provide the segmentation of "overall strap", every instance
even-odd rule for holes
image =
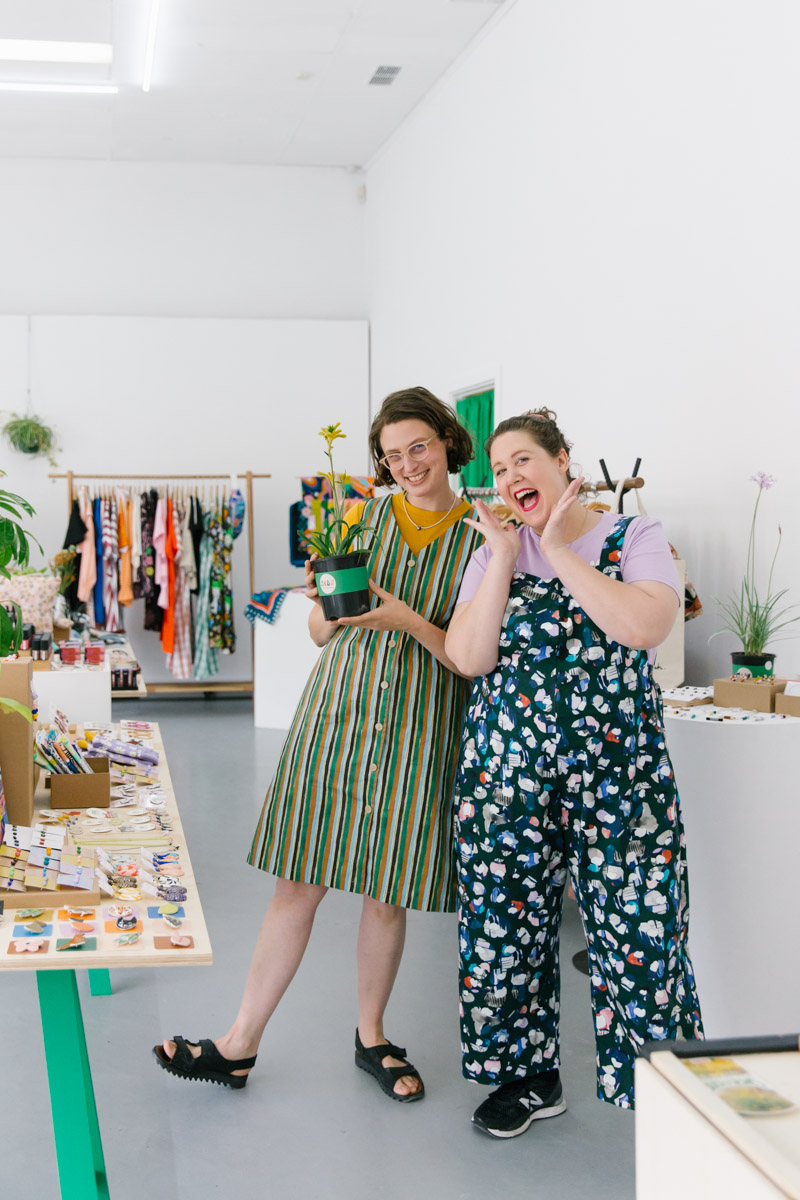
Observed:
[[[620,516],[607,536],[602,548],[598,564],[598,569],[613,577],[621,577],[620,565],[623,542],[629,525],[635,518],[631,516]]]

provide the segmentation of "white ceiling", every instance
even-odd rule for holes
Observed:
[[[356,166],[364,165],[490,19],[515,0],[161,0],[151,91],[143,93],[141,83],[151,0],[0,0],[0,38],[114,42],[113,66],[0,63],[0,81],[113,82],[121,87],[117,95],[76,95],[0,92],[0,158],[17,158]],[[391,86],[368,85],[378,66],[402,67]]]

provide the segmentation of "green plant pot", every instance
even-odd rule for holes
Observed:
[[[755,654],[748,654],[741,652],[733,652],[731,656],[732,660],[732,675],[743,678],[754,678],[768,676],[773,676],[775,655],[771,653]]]
[[[371,593],[369,589],[367,563],[369,556],[368,551],[358,551],[353,553],[314,560],[313,567],[316,583],[326,621],[334,621],[341,617],[359,616],[367,612],[370,606]]]

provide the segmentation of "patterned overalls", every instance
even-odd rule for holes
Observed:
[[[558,940],[564,883],[569,869],[588,944],[597,1052],[598,1096],[622,1107],[633,1107],[633,1068],[637,1047],[649,1040],[702,1037],[700,1013],[687,946],[688,890],[678,796],[665,743],[661,706],[646,653],[608,640],[557,580],[515,573],[503,622],[497,668],[475,682],[467,714],[456,793],[459,882],[463,1072],[478,1083],[496,1084],[558,1066],[559,983]],[[605,540],[598,568],[619,580],[621,549],[629,518],[621,518]]]

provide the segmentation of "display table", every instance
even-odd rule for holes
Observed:
[[[800,757],[800,721],[796,719],[764,720],[753,714],[746,720],[695,719],[664,709],[667,741],[675,772],[686,833],[690,902],[689,942],[706,1035],[713,1038],[780,1033],[800,1026],[800,889],[797,884],[800,841],[800,799],[797,774]]]
[[[636,1062],[636,1200],[672,1200],[676,1193],[683,1200],[708,1200],[715,1197],[746,1198],[750,1200],[800,1200],[800,1110],[768,1116],[741,1116],[687,1068],[685,1060],[668,1051],[660,1051]],[[774,1053],[738,1053],[733,1045],[727,1053],[750,1074],[800,1106],[800,1052]]]
[[[255,620],[254,679],[254,722],[256,727],[288,730],[309,675],[319,658],[320,650],[312,641],[308,633],[309,601],[303,594],[288,592],[275,622],[271,624],[263,620]]]
[[[57,900],[54,894],[53,911],[40,936],[46,947],[35,953],[14,953],[15,940],[15,912],[7,907],[0,925],[0,970],[36,971],[62,1200],[98,1200],[109,1195],[75,971],[88,968],[92,995],[111,994],[109,968],[211,964],[212,952],[158,728],[154,726],[153,744],[160,754],[159,777],[166,804],[161,811],[173,827],[164,840],[178,848],[182,873],[180,881],[189,894],[179,907],[182,933],[191,937],[191,947],[166,946],[169,930],[160,929],[165,923],[156,911],[163,901],[147,895],[132,901],[140,915],[141,936],[135,944],[118,945],[119,929],[110,928],[106,909],[116,901],[106,896],[92,914],[94,948],[83,947],[77,950],[56,950],[56,943],[68,933],[59,917]],[[37,795],[38,807],[46,807],[46,794]],[[110,853],[119,848],[119,838],[109,848]]]

